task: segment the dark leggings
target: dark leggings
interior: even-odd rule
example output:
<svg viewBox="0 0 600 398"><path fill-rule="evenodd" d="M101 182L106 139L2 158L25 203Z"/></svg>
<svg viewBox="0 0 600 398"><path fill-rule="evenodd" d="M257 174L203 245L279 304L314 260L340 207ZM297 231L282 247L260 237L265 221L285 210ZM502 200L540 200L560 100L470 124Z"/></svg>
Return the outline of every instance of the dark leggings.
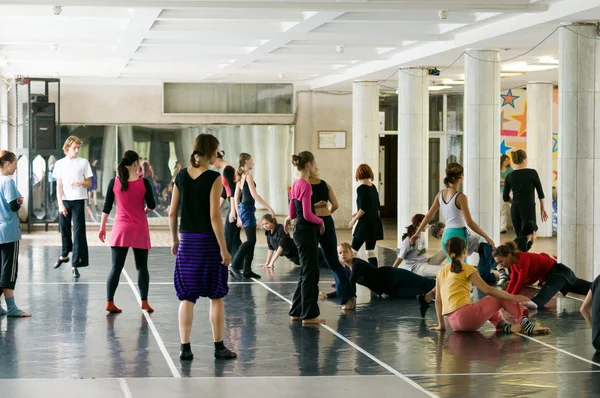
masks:
<svg viewBox="0 0 600 398"><path fill-rule="evenodd" d="M358 252L364 243L367 251L374 251L376 246L376 240L372 238L365 239L353 236L352 242L351 246L354 251ZM368 262L375 267L379 266L376 254L374 257L368 257Z"/></svg>
<svg viewBox="0 0 600 398"><path fill-rule="evenodd" d="M297 247L300 260L300 276L296 290L293 297L292 306L289 312L290 316L302 318L301 320L317 318L320 314L320 310L318 305L319 281L317 228L311 224L307 225L299 222L294 229L294 241Z"/></svg>
<svg viewBox="0 0 600 398"><path fill-rule="evenodd" d="M232 261L232 267L238 270L243 269L244 274L251 271L251 265L252 263L257 239L256 238L256 226L250 226L244 228L247 240L239 247Z"/></svg>
<svg viewBox="0 0 600 398"><path fill-rule="evenodd" d="M319 241L323 256L333 275L336 286L337 297L341 298L341 303L342 305L355 296L356 292L355 287L351 284L348 276L340 262L337 253L337 240L335 226L333 219L330 215L325 217L319 217L324 220L325 228L324 234L320 236Z"/></svg>
<svg viewBox="0 0 600 398"><path fill-rule="evenodd" d="M231 224L228 219L226 218L224 226L224 232L226 243L227 249L233 259L242 243L240 237L240 229L237 225L237 221L235 220Z"/></svg>
<svg viewBox="0 0 600 398"><path fill-rule="evenodd" d="M540 308L544 307L546 303L552 299L556 293L560 291L565 294L569 292L586 296L591 287L591 282L576 277L574 284L570 284L564 276L551 270L547 277L546 281L541 288L540 292L531 300Z"/></svg>
<svg viewBox="0 0 600 398"><path fill-rule="evenodd" d="M478 270L481 277L487 284L495 284L496 280L494 274L490 271L496 268L496 262L493 257L493 250L492 246L482 241L479 245L478 253L479 255Z"/></svg>
<svg viewBox="0 0 600 398"><path fill-rule="evenodd" d="M121 273L124 267L129 247L111 247L112 253L112 267L107 280L107 301L113 301L115 293L119 283ZM133 248L136 268L138 272L138 285L140 292L141 300L147 300L148 298L149 285L150 279L148 269L148 254L149 250L143 249Z"/></svg>
<svg viewBox="0 0 600 398"><path fill-rule="evenodd" d="M531 246L527 244L527 236L537 230L536 222L536 208L535 204L531 204L513 203L510 210L512 223L517 237L515 240L520 251L528 251Z"/></svg>

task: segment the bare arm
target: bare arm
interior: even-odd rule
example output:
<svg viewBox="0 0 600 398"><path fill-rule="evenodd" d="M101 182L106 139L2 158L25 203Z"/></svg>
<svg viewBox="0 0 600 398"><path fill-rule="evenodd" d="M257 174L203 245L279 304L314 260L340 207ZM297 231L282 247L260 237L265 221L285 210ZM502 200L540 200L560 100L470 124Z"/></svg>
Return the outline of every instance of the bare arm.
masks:
<svg viewBox="0 0 600 398"><path fill-rule="evenodd" d="M592 290L589 290L581 307L579 311L582 315L588 324L591 325L592 321L591 313L592 305Z"/></svg>
<svg viewBox="0 0 600 398"><path fill-rule="evenodd" d="M468 200L465 194L459 194L456 200L461 209L466 222L468 227L476 233L482 237L493 247L495 247L493 240L484 232L472 218L468 205Z"/></svg>
<svg viewBox="0 0 600 398"><path fill-rule="evenodd" d="M411 244L415 244L419 237L421 233L429 223L433 217L439 210L439 197L440 193L438 193L435 198L433 203L425 217L417 230L410 239Z"/></svg>
<svg viewBox="0 0 600 398"><path fill-rule="evenodd" d="M501 299L506 300L514 301L520 303L524 303L530 300L528 297L520 295L513 295L493 287L484 282L478 272L474 272L469 276L469 280L482 292L487 295Z"/></svg>
<svg viewBox="0 0 600 398"><path fill-rule="evenodd" d="M339 207L339 203L335 194L333 190L329 184L327 182L327 186L329 191L329 201L331 204L330 212L333 214Z"/></svg>
<svg viewBox="0 0 600 398"><path fill-rule="evenodd" d="M178 214L180 199L180 193L178 187L174 183L173 187L171 204L169 211L169 223L172 240L172 254L176 256L179 243L178 226Z"/></svg>
<svg viewBox="0 0 600 398"><path fill-rule="evenodd" d="M402 263L403 259L398 257L395 261L392 266L394 268L396 268Z"/></svg>
<svg viewBox="0 0 600 398"><path fill-rule="evenodd" d="M283 252L283 248L280 246L275 253L273 257L270 261L267 261L267 264L271 265L269 266L274 266L274 265L277 260L281 255Z"/></svg>
<svg viewBox="0 0 600 398"><path fill-rule="evenodd" d="M254 184L253 176L249 173L246 177L246 181L248 182L248 186L251 194L255 201L259 202L259 203L267 209L270 213L274 214L273 210L265 200L257 193L256 188Z"/></svg>
<svg viewBox="0 0 600 398"><path fill-rule="evenodd" d="M439 287L439 279L438 281L436 277L436 293L435 304L438 321L438 330L442 331L446 329L445 324L444 318L442 314L443 310L442 306L442 302L441 295Z"/></svg>
<svg viewBox="0 0 600 398"><path fill-rule="evenodd" d="M233 208L237 215L237 209L240 203L241 189L241 185L239 181L236 185L235 192L233 198L232 197L233 203Z"/></svg>

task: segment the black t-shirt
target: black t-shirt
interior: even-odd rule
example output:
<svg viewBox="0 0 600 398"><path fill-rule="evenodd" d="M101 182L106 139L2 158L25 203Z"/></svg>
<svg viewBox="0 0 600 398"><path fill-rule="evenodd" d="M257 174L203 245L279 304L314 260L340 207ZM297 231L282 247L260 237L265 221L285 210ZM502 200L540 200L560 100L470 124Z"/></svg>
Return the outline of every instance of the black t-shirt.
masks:
<svg viewBox="0 0 600 398"><path fill-rule="evenodd" d="M354 284L358 283L370 289L379 295L390 292L392 286L393 280L392 276L393 272L393 267L375 267L369 263L359 258L354 258L353 261L352 271L350 279L350 282Z"/></svg>
<svg viewBox="0 0 600 398"><path fill-rule="evenodd" d="M537 190L539 200L545 198L539 176L536 170L526 168L515 170L505 177L505 185L503 195L503 200L507 203L510 199L510 191L512 191L512 203L516 204L535 205L535 201L534 190Z"/></svg>
<svg viewBox="0 0 600 398"><path fill-rule="evenodd" d="M218 172L211 170L207 170L195 179L190 176L186 168L177 173L174 183L180 193L181 217L180 232L198 233L213 232L210 214L210 193L215 180L221 176Z"/></svg>
<svg viewBox="0 0 600 398"><path fill-rule="evenodd" d="M271 250L277 251L279 247L283 248L282 256L287 256L296 251L296 246L289 234L284 231L283 225L279 224L272 233L265 229L265 235L267 239L268 249Z"/></svg>
<svg viewBox="0 0 600 398"><path fill-rule="evenodd" d="M364 211L365 213L364 217L371 218L378 217L380 208L379 195L375 185L361 184L357 189L357 208Z"/></svg>

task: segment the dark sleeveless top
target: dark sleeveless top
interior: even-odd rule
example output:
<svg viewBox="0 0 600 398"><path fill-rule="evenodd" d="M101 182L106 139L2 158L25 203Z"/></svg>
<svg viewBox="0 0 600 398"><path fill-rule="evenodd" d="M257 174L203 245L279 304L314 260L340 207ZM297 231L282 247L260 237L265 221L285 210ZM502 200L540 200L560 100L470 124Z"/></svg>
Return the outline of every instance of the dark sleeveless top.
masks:
<svg viewBox="0 0 600 398"><path fill-rule="evenodd" d="M180 193L181 217L180 232L195 233L202 233L213 232L212 224L210 214L210 194L213 184L217 178L221 177L217 171L211 170L207 170L195 179L190 176L186 167L177 174L174 182Z"/></svg>
<svg viewBox="0 0 600 398"><path fill-rule="evenodd" d="M314 202L317 203L321 201L325 201L325 202L329 201L329 189L326 182L322 179L319 184L311 184L313 194Z"/></svg>
<svg viewBox="0 0 600 398"><path fill-rule="evenodd" d="M244 179L244 184L242 188L241 200L240 204L242 204L246 206L253 206L255 205L255 201L250 191L247 179ZM256 183L254 183L255 188L256 187Z"/></svg>

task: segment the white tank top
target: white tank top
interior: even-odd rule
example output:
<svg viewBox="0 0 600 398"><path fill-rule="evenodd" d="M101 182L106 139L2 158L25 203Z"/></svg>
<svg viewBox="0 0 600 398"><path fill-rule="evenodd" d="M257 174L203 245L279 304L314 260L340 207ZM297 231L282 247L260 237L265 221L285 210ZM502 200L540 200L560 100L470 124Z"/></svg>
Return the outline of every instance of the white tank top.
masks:
<svg viewBox="0 0 600 398"><path fill-rule="evenodd" d="M444 190L439 192L439 202L440 208L445 220L445 228L464 228L467 226L463 215L462 210L457 207L456 200L460 192L458 192L452 196L452 198L446 203L443 196Z"/></svg>

